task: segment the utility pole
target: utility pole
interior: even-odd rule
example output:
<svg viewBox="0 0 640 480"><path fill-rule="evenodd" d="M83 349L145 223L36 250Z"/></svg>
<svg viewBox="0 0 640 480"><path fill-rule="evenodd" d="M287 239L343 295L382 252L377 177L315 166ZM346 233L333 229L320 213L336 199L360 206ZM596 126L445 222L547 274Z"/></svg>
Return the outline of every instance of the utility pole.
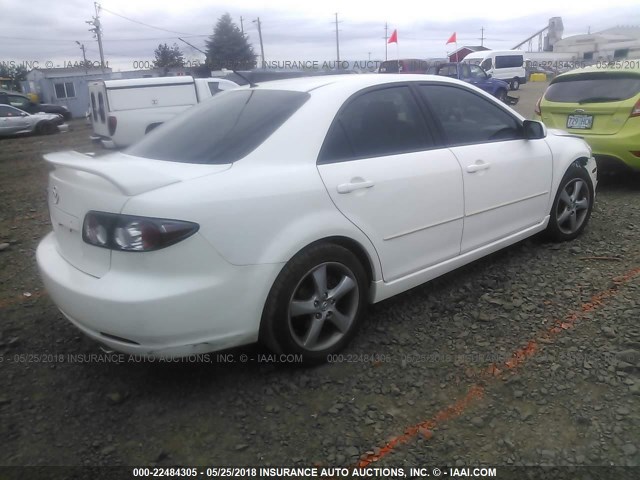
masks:
<svg viewBox="0 0 640 480"><path fill-rule="evenodd" d="M481 46L485 46L483 45L484 39L484 27L481 27Z"/></svg>
<svg viewBox="0 0 640 480"><path fill-rule="evenodd" d="M335 29L336 39L337 59L336 70L339 69L340 59L339 41L338 18L338 13L335 13Z"/></svg>
<svg viewBox="0 0 640 480"><path fill-rule="evenodd" d="M100 5L96 2L94 2L95 11L96 13L92 20L84 22L94 27L88 30L93 33L97 39L99 48L101 68L102 72L104 73L105 64L104 60L104 56L102 42L102 34L100 21L99 17L99 13Z"/></svg>
<svg viewBox="0 0 640 480"><path fill-rule="evenodd" d="M84 44L83 44L78 41L75 42L80 46L81 51L82 49L83 57L83 64L85 69L85 73L88 73L87 66L87 62L86 57L85 48Z"/></svg>
<svg viewBox="0 0 640 480"><path fill-rule="evenodd" d="M389 60L388 59L388 25L386 21L385 24L385 38L384 36L385 42L385 61Z"/></svg>
<svg viewBox="0 0 640 480"><path fill-rule="evenodd" d="M258 32L259 36L261 53L261 64L262 64L261 68L265 69L265 59L264 52L262 35L261 30L261 24L259 16L257 19L252 22L257 23Z"/></svg>
<svg viewBox="0 0 640 480"><path fill-rule="evenodd" d="M240 16L241 28L241 32L244 36L243 22L243 18L244 17Z"/></svg>

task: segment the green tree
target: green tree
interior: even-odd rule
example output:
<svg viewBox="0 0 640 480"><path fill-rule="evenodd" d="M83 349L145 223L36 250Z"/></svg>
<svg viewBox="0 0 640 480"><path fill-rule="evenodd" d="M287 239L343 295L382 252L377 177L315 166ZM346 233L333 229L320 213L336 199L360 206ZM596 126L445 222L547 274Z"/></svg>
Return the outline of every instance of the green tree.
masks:
<svg viewBox="0 0 640 480"><path fill-rule="evenodd" d="M183 54L177 44L175 42L171 48L166 44L159 44L154 53L155 55L154 66L157 68L183 67L185 62Z"/></svg>
<svg viewBox="0 0 640 480"><path fill-rule="evenodd" d="M17 65L17 66L0 63L0 77L12 79L10 81L6 82L8 87L13 90L20 90L20 82L26 80L26 76L28 72L26 68L22 65Z"/></svg>
<svg viewBox="0 0 640 480"><path fill-rule="evenodd" d="M246 36L241 32L239 28L232 20L230 14L226 13L219 18L212 34L206 42L207 50L207 58L208 66L213 70L218 70L223 68L244 70L253 68L255 65L255 55L253 49Z"/></svg>

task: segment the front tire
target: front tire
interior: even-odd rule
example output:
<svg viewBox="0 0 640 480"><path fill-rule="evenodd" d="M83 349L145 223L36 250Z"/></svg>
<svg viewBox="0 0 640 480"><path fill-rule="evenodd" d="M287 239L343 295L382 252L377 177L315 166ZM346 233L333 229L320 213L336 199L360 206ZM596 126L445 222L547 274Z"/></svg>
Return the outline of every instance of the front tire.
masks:
<svg viewBox="0 0 640 480"><path fill-rule="evenodd" d="M518 78L513 78L510 83L510 86L511 90L518 90L520 86L520 82Z"/></svg>
<svg viewBox="0 0 640 480"><path fill-rule="evenodd" d="M496 92L496 98L497 98L504 103L506 103L507 98L507 94L506 90L502 89L501 89Z"/></svg>
<svg viewBox="0 0 640 480"><path fill-rule="evenodd" d="M550 218L546 233L552 240L559 241L573 240L582 233L589 220L593 206L594 198L594 192L590 177L585 169L574 164L566 172L561 182L550 213Z"/></svg>
<svg viewBox="0 0 640 480"><path fill-rule="evenodd" d="M49 135L55 133L57 129L57 128L53 123L46 121L42 121L44 122L41 122L37 125L35 130L37 134L45 135Z"/></svg>
<svg viewBox="0 0 640 480"><path fill-rule="evenodd" d="M357 257L346 248L331 244L318 244L300 252L285 266L273 285L264 310L261 327L261 340L272 350L279 352L301 354L306 363L316 364L327 361L327 356L343 349L353 337L359 325L367 300L368 281L365 271Z"/></svg>

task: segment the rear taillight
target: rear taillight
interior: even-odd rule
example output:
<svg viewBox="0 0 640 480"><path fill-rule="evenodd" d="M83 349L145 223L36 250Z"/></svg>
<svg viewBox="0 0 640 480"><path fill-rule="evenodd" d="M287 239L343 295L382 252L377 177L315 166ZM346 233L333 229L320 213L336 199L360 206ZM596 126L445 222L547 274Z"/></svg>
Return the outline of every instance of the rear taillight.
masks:
<svg viewBox="0 0 640 480"><path fill-rule="evenodd" d="M541 103L542 97L539 97L535 104L534 111L536 115L541 116L541 109L540 105Z"/></svg>
<svg viewBox="0 0 640 480"><path fill-rule="evenodd" d="M143 252L161 249L182 241L198 231L199 225L195 223L175 220L144 217L89 211L84 218L82 238L85 242L100 247L114 250Z"/></svg>
<svg viewBox="0 0 640 480"><path fill-rule="evenodd" d="M630 117L635 117L640 116L640 100L638 100L634 106L631 112Z"/></svg>
<svg viewBox="0 0 640 480"><path fill-rule="evenodd" d="M108 123L109 135L112 136L114 135L117 127L117 118L114 116L108 116Z"/></svg>

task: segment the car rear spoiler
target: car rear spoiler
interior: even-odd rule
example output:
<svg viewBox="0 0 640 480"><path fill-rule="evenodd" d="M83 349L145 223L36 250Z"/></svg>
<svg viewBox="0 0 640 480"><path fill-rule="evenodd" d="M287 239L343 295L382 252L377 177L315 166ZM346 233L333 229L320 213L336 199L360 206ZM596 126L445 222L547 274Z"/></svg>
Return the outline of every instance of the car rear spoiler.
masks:
<svg viewBox="0 0 640 480"><path fill-rule="evenodd" d="M164 186L179 182L183 179L178 176L173 176L159 171L146 164L123 154L111 155L99 158L94 158L76 151L64 151L44 155L44 160L58 168L67 168L79 171L90 173L105 179L111 183L127 196L134 196Z"/></svg>

